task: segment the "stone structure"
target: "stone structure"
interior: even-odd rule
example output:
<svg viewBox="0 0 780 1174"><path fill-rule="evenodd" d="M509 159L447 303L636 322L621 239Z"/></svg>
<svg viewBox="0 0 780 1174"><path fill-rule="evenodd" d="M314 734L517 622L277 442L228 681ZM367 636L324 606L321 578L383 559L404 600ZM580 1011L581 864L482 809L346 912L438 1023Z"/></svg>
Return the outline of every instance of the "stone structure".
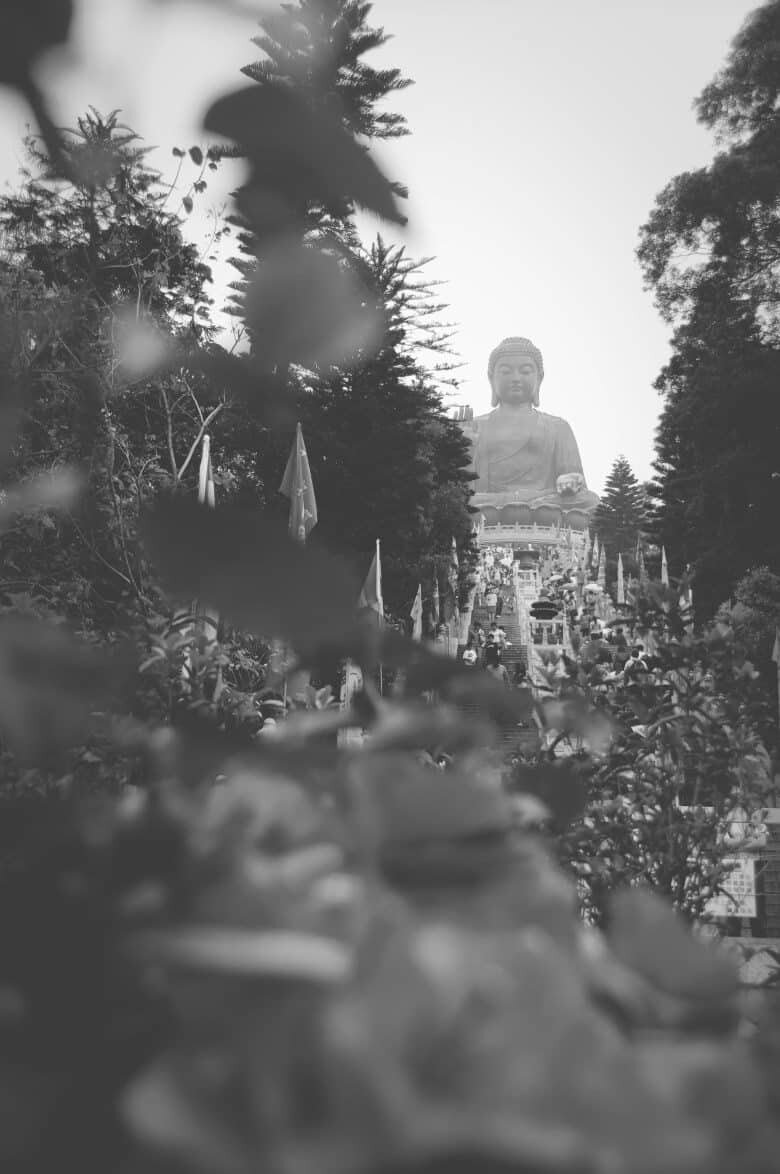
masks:
<svg viewBox="0 0 780 1174"><path fill-rule="evenodd" d="M542 527L566 526L575 531L584 531L599 498L586 487L577 442L567 421L538 410L540 385L544 375L542 354L529 339L508 337L491 354L487 370L492 390L493 411L475 418L467 410L459 421L472 446L472 463L475 474L473 505L480 509L487 526Z"/></svg>

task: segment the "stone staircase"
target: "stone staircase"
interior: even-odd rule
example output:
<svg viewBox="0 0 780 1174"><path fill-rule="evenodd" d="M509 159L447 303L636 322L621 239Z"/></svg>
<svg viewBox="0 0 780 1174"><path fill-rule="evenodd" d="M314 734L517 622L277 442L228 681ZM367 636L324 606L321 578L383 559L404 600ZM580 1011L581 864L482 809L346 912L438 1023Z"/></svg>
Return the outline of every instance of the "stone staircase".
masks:
<svg viewBox="0 0 780 1174"><path fill-rule="evenodd" d="M514 612L505 610L498 619L505 630L509 646L504 649L502 659L511 680L514 674L518 661L527 666L527 612L523 602L518 595ZM539 744L538 729L533 719L518 725L507 725L501 728L499 738L499 746L507 757L517 751L527 755L535 752ZM480 622L487 633L489 627L487 609L475 607L472 622Z"/></svg>

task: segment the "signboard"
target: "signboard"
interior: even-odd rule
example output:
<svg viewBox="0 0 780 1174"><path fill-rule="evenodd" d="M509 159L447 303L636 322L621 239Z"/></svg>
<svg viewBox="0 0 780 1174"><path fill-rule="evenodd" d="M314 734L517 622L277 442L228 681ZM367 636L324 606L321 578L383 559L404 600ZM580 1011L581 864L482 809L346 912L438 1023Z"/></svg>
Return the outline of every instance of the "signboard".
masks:
<svg viewBox="0 0 780 1174"><path fill-rule="evenodd" d="M707 902L705 912L716 917L752 918L757 917L755 883L755 859L745 855L723 857L723 864L729 867L729 872L723 879L721 892Z"/></svg>

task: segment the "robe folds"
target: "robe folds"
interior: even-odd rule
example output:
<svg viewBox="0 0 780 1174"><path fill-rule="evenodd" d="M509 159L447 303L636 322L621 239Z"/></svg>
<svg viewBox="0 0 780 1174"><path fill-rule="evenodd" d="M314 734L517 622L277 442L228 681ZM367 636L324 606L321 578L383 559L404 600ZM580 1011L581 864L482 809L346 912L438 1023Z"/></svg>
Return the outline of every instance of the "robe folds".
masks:
<svg viewBox="0 0 780 1174"><path fill-rule="evenodd" d="M557 477L565 474L584 473L576 440L569 424L561 418L532 409L517 411L500 406L493 411L470 422L465 430L472 442L472 467L478 476L472 488L476 495L496 495L503 499L532 503L560 501L556 486ZM597 496L585 489L566 499L566 506L582 505L588 508L595 504Z"/></svg>

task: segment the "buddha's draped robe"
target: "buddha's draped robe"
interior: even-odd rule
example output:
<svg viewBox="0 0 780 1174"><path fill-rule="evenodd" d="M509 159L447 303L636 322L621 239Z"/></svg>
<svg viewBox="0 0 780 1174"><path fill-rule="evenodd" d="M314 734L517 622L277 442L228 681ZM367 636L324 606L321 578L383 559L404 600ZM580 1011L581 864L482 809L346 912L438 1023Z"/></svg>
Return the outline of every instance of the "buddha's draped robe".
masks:
<svg viewBox="0 0 780 1174"><path fill-rule="evenodd" d="M560 502L556 487L556 479L563 474L583 472L578 446L571 427L565 420L536 410L516 411L500 407L474 420L469 431L473 443L472 456L473 467L479 478L472 484L475 494L494 494L504 499L528 502ZM566 506L578 504L592 506L597 500L596 495L586 489L566 499Z"/></svg>

